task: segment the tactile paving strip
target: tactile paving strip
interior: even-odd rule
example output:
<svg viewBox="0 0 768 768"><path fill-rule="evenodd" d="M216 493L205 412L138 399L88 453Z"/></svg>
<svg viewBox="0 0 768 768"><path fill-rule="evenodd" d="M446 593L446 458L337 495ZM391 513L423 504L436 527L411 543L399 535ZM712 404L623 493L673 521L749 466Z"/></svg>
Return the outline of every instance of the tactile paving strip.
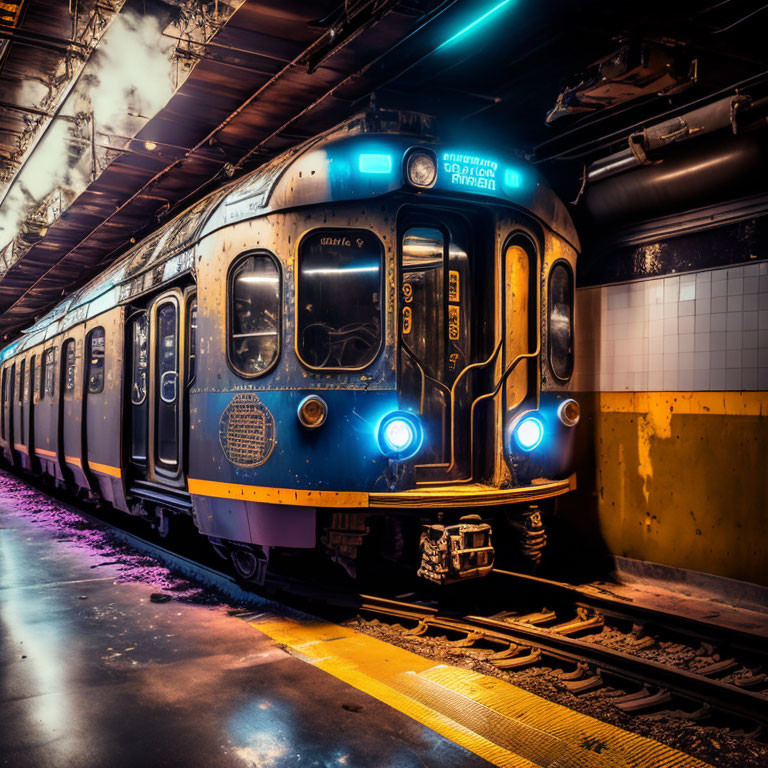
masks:
<svg viewBox="0 0 768 768"><path fill-rule="evenodd" d="M249 623L286 647L289 651L360 690L388 704L494 764L514 768L544 767L549 768L711 768L706 763L656 742L576 712L498 679L485 676L467 669L435 664L429 660L348 628L325 622L285 619L262 615Z"/></svg>

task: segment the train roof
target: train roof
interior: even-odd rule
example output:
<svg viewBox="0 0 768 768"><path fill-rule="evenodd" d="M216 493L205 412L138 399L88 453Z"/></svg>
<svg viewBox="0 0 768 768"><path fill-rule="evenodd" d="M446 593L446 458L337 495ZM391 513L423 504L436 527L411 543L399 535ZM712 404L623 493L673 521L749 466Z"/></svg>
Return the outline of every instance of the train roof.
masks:
<svg viewBox="0 0 768 768"><path fill-rule="evenodd" d="M407 187L404 175L404 157L418 147L433 153L439 170L433 189L439 192L477 196L525 208L578 249L578 238L566 208L533 166L496 150L487 151L468 144L442 144L436 139L432 119L419 113L373 110L354 117L344 123L285 152L250 173L210 193L138 243L102 273L68 297L22 333L21 337L0 351L1 362L122 301L145 292L194 267L192 247L201 238L222 227L287 208L343 200L368 199Z"/></svg>

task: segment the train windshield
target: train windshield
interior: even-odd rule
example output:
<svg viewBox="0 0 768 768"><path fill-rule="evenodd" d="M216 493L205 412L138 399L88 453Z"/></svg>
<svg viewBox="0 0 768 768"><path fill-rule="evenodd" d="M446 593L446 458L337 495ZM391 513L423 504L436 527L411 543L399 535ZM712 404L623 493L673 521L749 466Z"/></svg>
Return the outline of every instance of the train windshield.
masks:
<svg viewBox="0 0 768 768"><path fill-rule="evenodd" d="M308 367L334 369L361 369L373 361L381 345L381 282L383 251L380 241L373 233L363 230L325 230L312 232L302 240L299 250L299 270L297 290L297 353Z"/></svg>

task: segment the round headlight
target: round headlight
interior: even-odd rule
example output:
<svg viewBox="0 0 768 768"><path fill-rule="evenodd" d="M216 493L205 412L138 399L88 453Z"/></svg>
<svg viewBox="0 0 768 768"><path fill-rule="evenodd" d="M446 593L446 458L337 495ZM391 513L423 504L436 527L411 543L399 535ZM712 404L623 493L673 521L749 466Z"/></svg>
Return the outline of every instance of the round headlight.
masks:
<svg viewBox="0 0 768 768"><path fill-rule="evenodd" d="M544 435L544 426L542 422L538 417L532 416L527 416L520 420L514 429L514 435L515 441L520 449L527 452L532 451L540 445Z"/></svg>
<svg viewBox="0 0 768 768"><path fill-rule="evenodd" d="M417 454L423 442L423 430L419 419L414 415L405 411L393 411L380 421L377 431L377 437L380 449L384 455L397 460L408 460Z"/></svg>
<svg viewBox="0 0 768 768"><path fill-rule="evenodd" d="M309 429L314 429L320 427L325 422L327 415L327 405L323 399L316 395L309 395L300 401L297 411L297 416L302 426Z"/></svg>
<svg viewBox="0 0 768 768"><path fill-rule="evenodd" d="M573 427L580 421L580 406L577 401L569 398L561 403L558 408L557 414L562 424L568 427Z"/></svg>
<svg viewBox="0 0 768 768"><path fill-rule="evenodd" d="M406 172L406 177L409 183L415 186L423 188L428 188L434 185L437 175L437 170L436 161L433 155L425 151L414 151L407 157Z"/></svg>

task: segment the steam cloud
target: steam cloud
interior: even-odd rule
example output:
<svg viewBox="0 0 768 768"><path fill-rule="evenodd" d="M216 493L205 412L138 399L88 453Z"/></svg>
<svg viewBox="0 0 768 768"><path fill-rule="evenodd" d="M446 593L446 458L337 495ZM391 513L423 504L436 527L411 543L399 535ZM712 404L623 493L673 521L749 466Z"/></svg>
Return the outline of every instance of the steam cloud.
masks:
<svg viewBox="0 0 768 768"><path fill-rule="evenodd" d="M68 118L93 112L97 143L123 147L126 141L101 135L132 136L167 103L174 91L173 40L163 36L158 19L125 11L115 17L81 76L77 85L28 158L0 208L0 247L7 245L19 232L25 219L54 189L61 188L69 202L86 188L91 174L90 126L87 122L78 124ZM26 82L17 96L20 104L37 104L45 92L45 86Z"/></svg>

